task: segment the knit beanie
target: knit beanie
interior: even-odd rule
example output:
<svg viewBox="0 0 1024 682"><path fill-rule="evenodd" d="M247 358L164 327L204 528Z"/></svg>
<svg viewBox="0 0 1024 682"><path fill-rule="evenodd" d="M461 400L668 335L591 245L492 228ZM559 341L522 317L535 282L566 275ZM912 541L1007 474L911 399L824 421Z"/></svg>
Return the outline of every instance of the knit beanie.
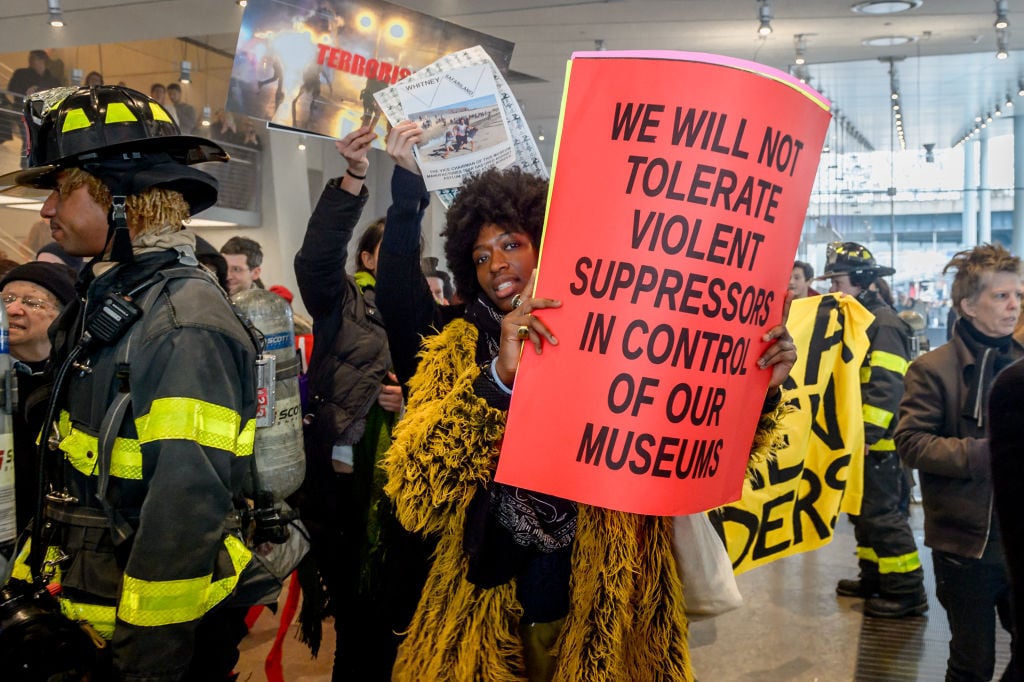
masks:
<svg viewBox="0 0 1024 682"><path fill-rule="evenodd" d="M16 281L25 281L39 286L52 293L63 307L75 298L75 292L73 274L72 270L66 266L60 264L40 261L32 261L13 268L0 281L0 290L9 282Z"/></svg>

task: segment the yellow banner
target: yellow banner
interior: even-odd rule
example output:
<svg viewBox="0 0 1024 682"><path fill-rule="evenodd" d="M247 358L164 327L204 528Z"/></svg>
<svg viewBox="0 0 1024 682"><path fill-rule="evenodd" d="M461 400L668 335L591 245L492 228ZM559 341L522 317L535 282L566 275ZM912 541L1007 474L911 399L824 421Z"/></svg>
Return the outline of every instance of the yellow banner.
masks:
<svg viewBox="0 0 1024 682"><path fill-rule="evenodd" d="M788 324L798 349L798 359L785 386L784 399L797 409L784 420L783 429L787 444L775 461L758 467L754 481L745 483L741 500L722 509L727 548L737 574L786 556L819 548L831 540L840 511L859 513L862 491L864 444L859 371L868 349L867 328L875 317L852 297L832 294L793 301Z"/></svg>

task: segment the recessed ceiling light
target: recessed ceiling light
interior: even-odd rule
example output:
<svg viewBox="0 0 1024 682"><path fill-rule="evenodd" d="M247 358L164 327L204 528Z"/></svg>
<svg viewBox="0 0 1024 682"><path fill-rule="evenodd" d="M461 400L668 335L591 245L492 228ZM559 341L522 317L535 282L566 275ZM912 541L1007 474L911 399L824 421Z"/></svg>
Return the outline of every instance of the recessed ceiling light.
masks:
<svg viewBox="0 0 1024 682"><path fill-rule="evenodd" d="M922 4L922 0L866 0L850 6L853 12L873 15L892 14L901 12L916 8Z"/></svg>
<svg viewBox="0 0 1024 682"><path fill-rule="evenodd" d="M901 35L892 35L888 36L876 36L867 38L862 40L862 44L866 46L879 47L889 47L903 45L910 43L915 42L917 38L913 36Z"/></svg>

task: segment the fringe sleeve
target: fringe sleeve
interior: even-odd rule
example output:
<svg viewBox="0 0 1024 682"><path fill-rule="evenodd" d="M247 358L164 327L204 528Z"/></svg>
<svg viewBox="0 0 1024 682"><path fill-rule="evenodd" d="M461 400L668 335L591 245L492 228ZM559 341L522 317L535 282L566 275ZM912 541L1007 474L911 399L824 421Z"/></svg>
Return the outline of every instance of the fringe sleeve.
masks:
<svg viewBox="0 0 1024 682"><path fill-rule="evenodd" d="M393 441L382 464L387 477L385 492L394 502L398 519L407 530L426 534L435 534L462 526L465 510L479 483L491 479L505 425L506 413L491 407L473 392L473 383L480 371L474 362L477 330L464 320L455 320L440 333L425 340L419 368L410 383L410 394L407 412L393 431Z"/></svg>
<svg viewBox="0 0 1024 682"><path fill-rule="evenodd" d="M785 447L782 433L780 429L784 416L794 410L784 399L771 411L761 415L754 436L747 467L746 478L750 480L759 464L772 460L775 456L775 452Z"/></svg>

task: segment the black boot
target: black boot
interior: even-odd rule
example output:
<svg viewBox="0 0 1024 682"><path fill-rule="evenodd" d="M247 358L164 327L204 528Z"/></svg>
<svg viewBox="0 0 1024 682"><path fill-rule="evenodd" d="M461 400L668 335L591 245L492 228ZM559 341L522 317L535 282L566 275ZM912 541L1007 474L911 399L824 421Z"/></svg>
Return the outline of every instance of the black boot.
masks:
<svg viewBox="0 0 1024 682"><path fill-rule="evenodd" d="M864 613L869 616L884 618L899 618L923 615L929 607L925 590L908 594L888 595L881 595L869 598L864 602Z"/></svg>
<svg viewBox="0 0 1024 682"><path fill-rule="evenodd" d="M878 581L866 580L862 578L860 579L843 579L839 580L836 588L836 593L841 596L867 599L878 594L879 590L879 585Z"/></svg>

